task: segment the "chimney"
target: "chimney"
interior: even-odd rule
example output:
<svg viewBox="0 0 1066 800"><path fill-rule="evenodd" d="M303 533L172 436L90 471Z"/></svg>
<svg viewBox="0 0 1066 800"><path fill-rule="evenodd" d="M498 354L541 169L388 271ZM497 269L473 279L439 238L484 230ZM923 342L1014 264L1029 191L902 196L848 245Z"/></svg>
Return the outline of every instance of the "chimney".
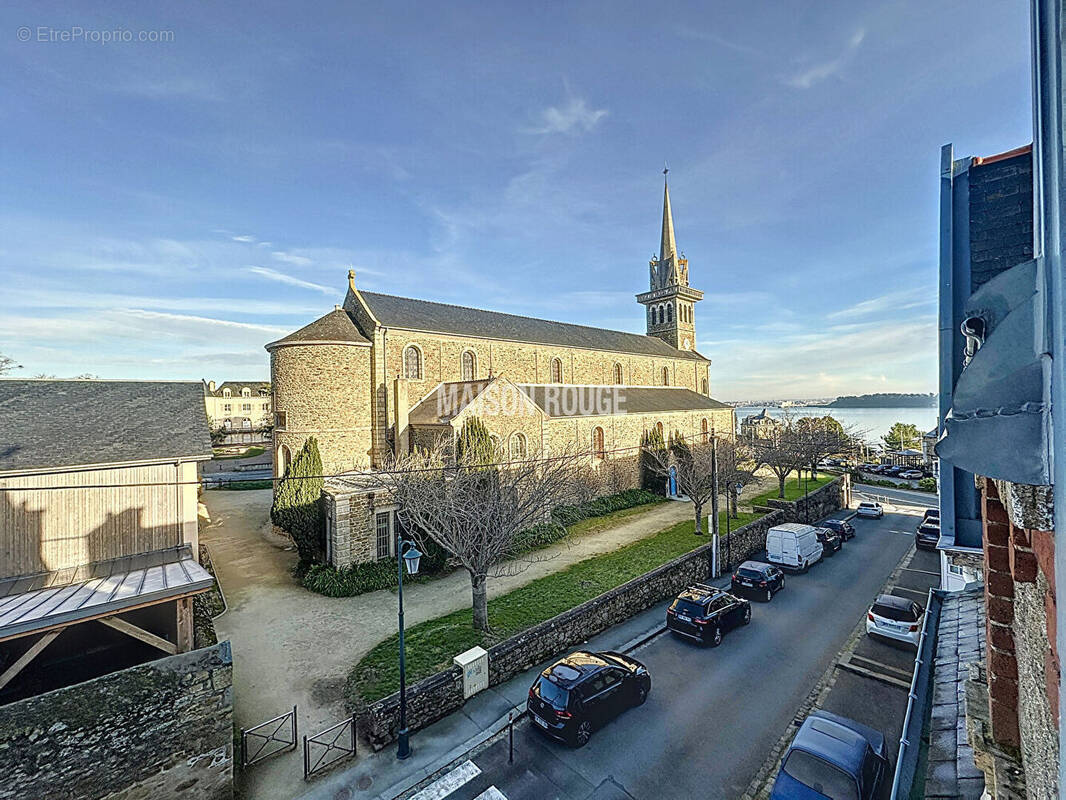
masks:
<svg viewBox="0 0 1066 800"><path fill-rule="evenodd" d="M209 391L213 393L214 392L216 391L216 382L214 381L209 381L208 385Z"/></svg>

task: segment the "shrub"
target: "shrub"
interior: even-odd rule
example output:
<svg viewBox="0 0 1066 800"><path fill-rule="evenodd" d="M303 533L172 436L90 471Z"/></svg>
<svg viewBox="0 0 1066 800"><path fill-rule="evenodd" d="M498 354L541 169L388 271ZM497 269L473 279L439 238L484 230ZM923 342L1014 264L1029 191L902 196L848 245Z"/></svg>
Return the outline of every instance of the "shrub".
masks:
<svg viewBox="0 0 1066 800"><path fill-rule="evenodd" d="M290 535L297 549L301 563L315 563L321 561L324 551L325 522L321 496L323 485L321 459L316 439L310 436L293 459L285 476L278 484L275 491L271 513L271 521Z"/></svg>
<svg viewBox="0 0 1066 800"><path fill-rule="evenodd" d="M927 477L928 478L923 478L918 481L918 489L927 492L937 492L937 483L935 478Z"/></svg>

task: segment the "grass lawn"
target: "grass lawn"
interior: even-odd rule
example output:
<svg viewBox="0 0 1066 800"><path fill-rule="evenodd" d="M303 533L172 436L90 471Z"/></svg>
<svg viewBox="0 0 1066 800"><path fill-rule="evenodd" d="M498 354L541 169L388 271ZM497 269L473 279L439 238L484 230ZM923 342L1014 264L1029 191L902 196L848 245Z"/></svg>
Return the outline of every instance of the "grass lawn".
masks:
<svg viewBox="0 0 1066 800"><path fill-rule="evenodd" d="M253 446L238 454L228 454L228 452L223 450L213 450L213 460L227 460L249 458L255 457L261 455L265 452L265 448L258 446Z"/></svg>
<svg viewBox="0 0 1066 800"><path fill-rule="evenodd" d="M786 481L785 490L785 500L794 501L804 497L804 481L792 476ZM806 484L807 493L811 493L835 480L838 476L819 472L817 480L807 479ZM768 499L779 499L776 477L774 483L774 488L750 499L746 502L753 505L764 505Z"/></svg>
<svg viewBox="0 0 1066 800"><path fill-rule="evenodd" d="M567 527L568 536L580 536L601 531L615 527L632 517L639 515L660 504L667 502L665 498L658 498L651 502L609 513L604 515L581 520Z"/></svg>
<svg viewBox="0 0 1066 800"><path fill-rule="evenodd" d="M615 551L576 563L558 572L538 579L523 587L489 601L488 610L493 636L484 636L472 628L472 613L469 608L407 628L405 635L408 685L450 666L454 656L476 645L485 647L548 619L645 573L708 542L707 535L698 537L693 534L693 520L687 520ZM371 650L350 672L346 689L347 698L355 707L361 702L372 702L398 690L398 637L394 635ZM760 514L743 513L729 523L734 530L756 519ZM725 530L724 510L721 515L720 530Z"/></svg>

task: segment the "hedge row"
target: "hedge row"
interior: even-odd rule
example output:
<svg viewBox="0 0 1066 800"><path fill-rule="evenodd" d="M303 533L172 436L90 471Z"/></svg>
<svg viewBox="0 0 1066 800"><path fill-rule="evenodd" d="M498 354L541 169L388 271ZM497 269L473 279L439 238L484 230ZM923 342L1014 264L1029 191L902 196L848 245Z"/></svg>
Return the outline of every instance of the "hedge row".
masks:
<svg viewBox="0 0 1066 800"><path fill-rule="evenodd" d="M567 527L583 520L662 500L653 492L643 489L632 489L577 505L556 508L552 513L552 522L534 526L520 533L516 542L516 552L520 554L543 548L558 542L568 535ZM305 571L300 582L307 589L331 597L349 597L376 590L394 588L397 584L397 569L394 559L363 563L341 569L325 564L315 564ZM448 556L441 548L432 542L427 541L418 576L405 578L405 583L430 581L448 571Z"/></svg>

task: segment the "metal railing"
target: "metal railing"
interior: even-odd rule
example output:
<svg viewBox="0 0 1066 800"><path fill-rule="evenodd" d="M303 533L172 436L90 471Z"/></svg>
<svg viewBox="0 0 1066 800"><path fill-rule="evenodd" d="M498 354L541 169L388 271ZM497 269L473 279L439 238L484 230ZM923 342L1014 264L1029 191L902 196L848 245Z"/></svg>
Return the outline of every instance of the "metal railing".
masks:
<svg viewBox="0 0 1066 800"><path fill-rule="evenodd" d="M241 729L241 767L246 767L264 760L276 754L296 749L298 739L297 722L297 708L294 704L292 710L265 722L247 729Z"/></svg>
<svg viewBox="0 0 1066 800"><path fill-rule="evenodd" d="M352 716L312 736L303 736L304 760L304 780L308 779L314 774L325 770L340 760L353 756L356 752L356 718Z"/></svg>
<svg viewBox="0 0 1066 800"><path fill-rule="evenodd" d="M905 800L910 797L911 791L918 769L922 737L926 715L931 705L933 687L932 676L936 653L938 627L944 594L941 590L929 589L925 619L919 640L899 749L890 797L893 800Z"/></svg>

